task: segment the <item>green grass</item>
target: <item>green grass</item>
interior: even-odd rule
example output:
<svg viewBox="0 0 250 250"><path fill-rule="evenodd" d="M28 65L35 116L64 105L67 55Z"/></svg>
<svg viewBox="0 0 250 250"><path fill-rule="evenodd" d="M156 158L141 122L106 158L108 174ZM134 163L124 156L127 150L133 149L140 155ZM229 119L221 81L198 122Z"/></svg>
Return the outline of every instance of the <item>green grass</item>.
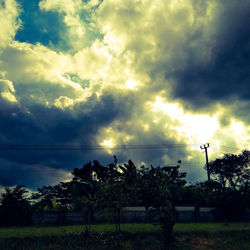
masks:
<svg viewBox="0 0 250 250"><path fill-rule="evenodd" d="M175 228L176 242L167 248L162 237L160 226L151 224L122 224L121 227L123 233L120 240L110 232L114 232L116 227L112 224L106 224L92 225L91 230L94 234L89 238L84 238L82 234L84 227L79 225L75 226L56 226L8 228L0 228L0 249L10 250L11 249L25 250L38 249L42 250L49 249L64 249L68 250L72 249L120 249L118 250L129 249L147 250L156 249L232 249L250 249L250 223L230 223L228 226L223 223L176 223Z"/></svg>
<svg viewBox="0 0 250 250"><path fill-rule="evenodd" d="M218 232L229 231L246 230L250 230L250 223L231 223L227 224L223 223L177 223L174 228L175 232Z"/></svg>
<svg viewBox="0 0 250 250"><path fill-rule="evenodd" d="M31 236L31 237L52 236L58 236L70 234L78 234L82 233L84 229L84 225L75 225L73 226L51 226L29 227L16 227L4 228L0 228L0 238L19 238ZM141 232L160 232L160 226L151 224L138 224L121 224L121 230L125 232L134 232L132 233ZM99 233L104 232L111 232L116 230L114 224L98 224L96 225L91 225L90 230L91 232L95 232Z"/></svg>
<svg viewBox="0 0 250 250"><path fill-rule="evenodd" d="M50 236L54 236L72 234L80 234L83 230L85 226L79 225L72 226L51 226L29 227L20 227L0 228L0 238L25 237L29 236L33 237ZM177 223L174 228L175 232L179 233L186 232L218 232L229 231L250 230L250 223L229 223L227 226L223 223ZM159 225L149 224L134 223L130 224L121 224L121 230L125 232L137 233L138 232L160 232L161 230ZM99 224L95 225L91 225L90 231L95 232L106 232L115 231L115 227L114 224Z"/></svg>

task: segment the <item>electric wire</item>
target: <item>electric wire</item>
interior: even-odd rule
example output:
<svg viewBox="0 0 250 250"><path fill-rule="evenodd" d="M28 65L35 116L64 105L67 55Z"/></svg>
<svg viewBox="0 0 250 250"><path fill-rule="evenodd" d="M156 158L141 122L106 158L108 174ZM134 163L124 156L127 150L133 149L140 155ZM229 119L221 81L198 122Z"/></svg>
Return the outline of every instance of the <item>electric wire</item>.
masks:
<svg viewBox="0 0 250 250"><path fill-rule="evenodd" d="M202 144L196 143L192 144L176 143L166 143L164 144L125 144L112 146L98 145L94 145L90 146L78 144L64 144L60 145L42 144L0 144L0 150L58 150L71 151L78 150L82 151L87 150L108 150L106 149L115 150L145 150L150 149L155 150L159 149L186 148L190 147L199 149ZM210 149L218 151L222 153L231 153L240 152L246 149L246 147L242 148L239 148L228 146L214 144L210 144Z"/></svg>
<svg viewBox="0 0 250 250"><path fill-rule="evenodd" d="M68 145L52 145L48 144L42 145L35 144L31 145L25 144L5 144L0 145L0 150L101 150L105 149L116 150L129 150L134 150L155 149L176 148L181 148L190 146L201 145L199 144L175 144L171 143L173 144L138 144L124 145L126 144L121 145L111 146L99 145L87 146L78 144Z"/></svg>
<svg viewBox="0 0 250 250"><path fill-rule="evenodd" d="M203 144L201 143L186 144L182 143L167 143L163 144L126 144L111 146L113 147L102 145L94 145L90 146L78 144L53 145L51 144L0 144L0 151L32 151L32 150L37 151L81 151L104 150L122 150L128 153L132 150L157 150L172 149L176 150L180 149L189 148L200 150ZM210 149L218 153L225 154L234 154L239 153L246 149L247 147L242 148L238 148L229 146L214 144L209 143ZM183 160L180 166L189 168L192 166L200 166L205 164L200 161L187 161ZM176 163L171 164L175 165Z"/></svg>

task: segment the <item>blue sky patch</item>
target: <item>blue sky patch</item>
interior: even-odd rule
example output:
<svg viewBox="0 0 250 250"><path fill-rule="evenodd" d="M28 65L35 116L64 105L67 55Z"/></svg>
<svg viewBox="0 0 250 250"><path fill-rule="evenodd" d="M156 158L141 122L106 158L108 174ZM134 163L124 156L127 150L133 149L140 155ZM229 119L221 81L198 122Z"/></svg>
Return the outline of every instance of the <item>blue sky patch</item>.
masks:
<svg viewBox="0 0 250 250"><path fill-rule="evenodd" d="M35 0L31 1L27 0L17 0L23 10L21 13L20 18L22 21L22 27L18 31L15 37L15 39L21 42L27 42L33 44L40 43L46 46L59 48L63 50L69 49L68 48L67 42L63 40L61 34L65 31L65 26L63 22L63 16L58 13L54 12L44 12L39 9L39 0Z"/></svg>
<svg viewBox="0 0 250 250"><path fill-rule="evenodd" d="M84 88L85 88L89 87L90 83L91 82L87 79L82 79L77 76L79 75L66 73L65 76L70 78L70 80L81 85L83 89Z"/></svg>

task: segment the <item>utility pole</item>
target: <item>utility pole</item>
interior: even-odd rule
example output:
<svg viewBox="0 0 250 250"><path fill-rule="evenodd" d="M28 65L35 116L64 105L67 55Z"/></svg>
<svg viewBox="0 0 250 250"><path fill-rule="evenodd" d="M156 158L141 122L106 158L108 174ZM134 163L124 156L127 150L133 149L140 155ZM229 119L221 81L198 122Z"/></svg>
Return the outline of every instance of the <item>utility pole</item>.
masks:
<svg viewBox="0 0 250 250"><path fill-rule="evenodd" d="M207 148L209 147L209 143L206 143L208 144L204 144L203 146L200 146L201 150L205 149L203 150L205 150L206 160L207 175L208 177L208 183L210 183L210 171L209 167L208 158Z"/></svg>

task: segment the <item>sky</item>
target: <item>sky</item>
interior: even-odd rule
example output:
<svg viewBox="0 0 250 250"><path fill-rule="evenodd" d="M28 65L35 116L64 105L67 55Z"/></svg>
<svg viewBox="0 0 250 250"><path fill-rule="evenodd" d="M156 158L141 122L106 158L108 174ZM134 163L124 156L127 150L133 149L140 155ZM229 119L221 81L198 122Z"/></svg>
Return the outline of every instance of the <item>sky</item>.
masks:
<svg viewBox="0 0 250 250"><path fill-rule="evenodd" d="M82 145L90 147L103 147L98 150L0 150L0 187L22 184L31 189L70 180L72 169L81 167L86 162L98 160L104 165L113 161L113 155L117 156L118 162L122 164L130 159L138 165L157 166L173 165L181 159L181 171L187 172L187 181L191 183L206 180L205 156L199 145L210 143L208 150L209 161L221 157L226 153L238 153L244 149L249 149L250 141L250 13L250 0L110 0L0 0L0 145ZM131 149L131 145L153 145L165 144L165 148L155 149ZM116 148L120 145L128 145L122 149Z"/></svg>

